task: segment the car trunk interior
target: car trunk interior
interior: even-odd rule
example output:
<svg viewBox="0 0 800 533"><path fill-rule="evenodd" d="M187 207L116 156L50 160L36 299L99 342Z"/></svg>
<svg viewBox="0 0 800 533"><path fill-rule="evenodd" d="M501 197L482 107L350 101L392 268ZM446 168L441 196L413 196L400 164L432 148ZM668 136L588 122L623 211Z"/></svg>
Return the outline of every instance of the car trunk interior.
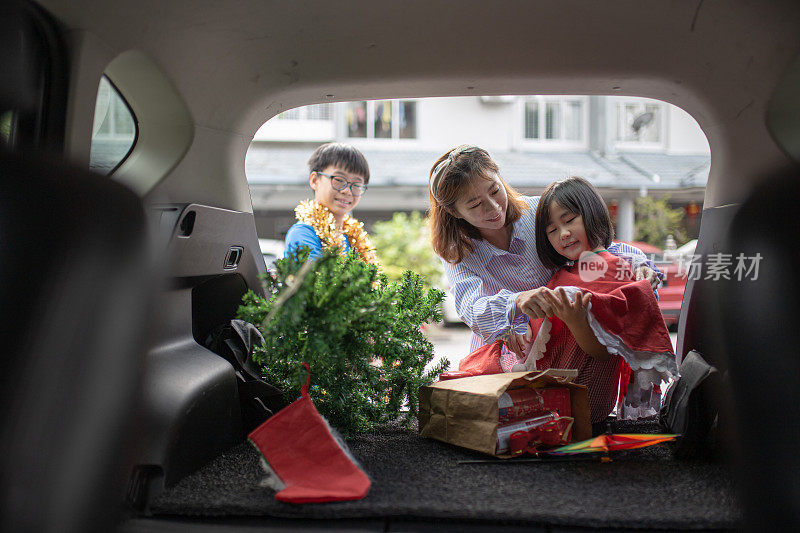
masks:
<svg viewBox="0 0 800 533"><path fill-rule="evenodd" d="M272 490L260 484L264 476L257 451L246 442L233 447L153 500L148 510L156 517L193 519L215 517L264 517L323 520L366 519L383 521L389 530L407 521L419 523L472 522L494 529L504 526L548 526L556 530L571 527L614 529L733 529L741 520L740 506L731 474L725 464L704 460L676 461L668 447L655 446L612 457L610 464L596 459L543 463L496 459L441 442L420 438L413 429L387 428L381 432L349 438L350 449L374 483L364 500L318 505L293 505L275 501ZM659 426L655 420L614 423L614 431L627 433L656 432ZM490 460L486 463L461 463L472 460Z"/></svg>
<svg viewBox="0 0 800 533"><path fill-rule="evenodd" d="M773 171L787 167L797 155L797 123L782 119L782 111L797 118L800 6L796 2L634 1L609 4L589 0L529 2L396 2L377 7L372 1L282 3L245 0L239 2L39 0L63 40L69 68L63 158L86 168L98 80L105 74L124 95L137 119L138 137L131 154L106 182L134 191L147 218L148 250L159 280L140 283L150 307L137 316L136 340L121 334L115 358L130 353L126 384L98 390L98 404L113 406L118 441L114 453L103 448L105 464L115 464L124 481L97 478L96 486L124 493L121 531L178 531L329 528L373 531L476 530L727 530L760 523L771 505L797 520L796 492L787 477L797 464L787 451L798 424L770 414L768 431L790 425L770 442L781 452L762 458L755 441L735 433L717 456L678 461L666 445L613 456L611 461L464 463L486 457L394 427L348 439L349 446L374 485L365 500L301 506L279 503L265 485L257 451L245 440L235 372L230 363L203 346L211 330L234 318L240 297L248 290L264 293L259 278L264 269L244 167L247 148L259 126L282 111L313 103L407 97L524 94L619 94L650 97L676 104L693 116L707 135L712 156L697 255L732 249L728 232L741 205ZM754 345L729 341L735 317L714 285L690 281L686 287L678 330L678 359L695 348L730 375L737 396L727 399L741 429L742 402L755 401L764 371L740 364L741 349ZM51 526L65 516L80 526L92 523L45 502L40 517L30 514L28 525L46 516ZM656 419L613 422L614 432L660 433ZM33 502L47 478L44 466L39 477L18 494ZM48 419L55 431L73 423L70 413ZM784 391L795 377L791 366L774 390ZM62 447L85 445L79 434ZM770 355L783 350L777 339L770 344ZM101 299L86 298L79 301L85 309ZM39 446L20 439L16 449ZM773 357L771 371L785 362Z"/></svg>

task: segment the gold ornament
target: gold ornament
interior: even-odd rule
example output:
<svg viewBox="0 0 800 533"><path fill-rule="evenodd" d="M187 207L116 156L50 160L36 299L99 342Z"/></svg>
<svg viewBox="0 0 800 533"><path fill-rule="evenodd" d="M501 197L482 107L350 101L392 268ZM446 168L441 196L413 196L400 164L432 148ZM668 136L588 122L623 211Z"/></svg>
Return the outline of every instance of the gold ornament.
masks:
<svg viewBox="0 0 800 533"><path fill-rule="evenodd" d="M299 204L295 209L296 218L300 222L308 224L313 227L324 248L336 248L344 255L344 245L342 241L343 234L347 236L351 247L357 250L361 259L366 263L379 265L375 248L363 227L363 223L346 214L343 223L343 230L337 230L334 216L326 207L313 200L307 200Z"/></svg>

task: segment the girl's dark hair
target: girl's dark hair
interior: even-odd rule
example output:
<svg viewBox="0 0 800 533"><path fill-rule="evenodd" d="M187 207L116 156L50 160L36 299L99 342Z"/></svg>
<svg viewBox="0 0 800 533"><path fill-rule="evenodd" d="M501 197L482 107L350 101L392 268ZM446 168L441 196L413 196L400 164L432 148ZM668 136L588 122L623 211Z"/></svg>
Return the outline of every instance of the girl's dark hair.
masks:
<svg viewBox="0 0 800 533"><path fill-rule="evenodd" d="M537 208L535 220L535 235L537 252L540 259L544 265L550 268L556 268L564 265L570 260L555 251L548 238L546 230L550 223L551 209L555 201L570 212L581 215L590 247L594 248L601 245L608 247L611 243L614 236L614 230L607 207L596 188L582 177L570 177L550 184L543 192Z"/></svg>
<svg viewBox="0 0 800 533"><path fill-rule="evenodd" d="M344 170L363 177L365 183L369 183L369 167L365 157L358 149L350 145L339 143L326 143L318 147L311 156L308 162L310 172L320 172L329 166L338 166Z"/></svg>
<svg viewBox="0 0 800 533"><path fill-rule="evenodd" d="M431 170L429 181L431 242L435 253L451 264L457 264L474 251L471 239L482 240L479 230L458 216L455 206L457 200L463 196L471 185L473 178L492 180L496 175L507 193L506 226L518 220L523 212L529 208L525 199L499 176L499 168L486 151L474 146L465 147L461 146L447 152L437 159ZM449 158L445 168L441 169L441 176L436 181L434 174L438 166Z"/></svg>

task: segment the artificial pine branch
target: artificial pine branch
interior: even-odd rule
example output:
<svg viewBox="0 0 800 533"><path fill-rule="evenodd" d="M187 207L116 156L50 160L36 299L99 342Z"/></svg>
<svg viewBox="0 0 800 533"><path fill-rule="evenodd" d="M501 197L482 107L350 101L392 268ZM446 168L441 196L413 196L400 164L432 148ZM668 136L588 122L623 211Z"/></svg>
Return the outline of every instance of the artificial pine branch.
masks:
<svg viewBox="0 0 800 533"><path fill-rule="evenodd" d="M424 368L433 358L433 347L419 328L422 323L441 320L440 305L445 293L437 289L426 289L419 275L407 270L399 282L391 282L374 266L363 263L354 251L345 258L334 251L324 251L310 269L306 265L309 253L306 249L276 263L275 272L265 276L267 299L249 291L243 298L237 317L255 323L265 338L265 344L255 349L253 359L260 366L263 379L284 389L287 402L295 400L300 395L300 386L305 383L305 373L300 363L306 362L310 365L313 385L309 392L317 407L330 423L346 435L371 430L381 424L398 420L407 427L416 417L418 388L433 382L437 375L449 367L446 359L426 373Z"/></svg>

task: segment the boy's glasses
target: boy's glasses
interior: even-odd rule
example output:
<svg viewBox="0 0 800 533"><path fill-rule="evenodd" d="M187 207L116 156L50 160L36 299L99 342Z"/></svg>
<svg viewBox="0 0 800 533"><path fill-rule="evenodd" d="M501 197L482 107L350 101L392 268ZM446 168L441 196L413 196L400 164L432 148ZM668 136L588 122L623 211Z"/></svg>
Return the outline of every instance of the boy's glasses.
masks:
<svg viewBox="0 0 800 533"><path fill-rule="evenodd" d="M362 183L353 182L349 182L343 177L335 175L331 175L321 172L316 173L329 178L333 189L339 191L343 191L349 186L353 196L361 196L367 189L367 185Z"/></svg>

